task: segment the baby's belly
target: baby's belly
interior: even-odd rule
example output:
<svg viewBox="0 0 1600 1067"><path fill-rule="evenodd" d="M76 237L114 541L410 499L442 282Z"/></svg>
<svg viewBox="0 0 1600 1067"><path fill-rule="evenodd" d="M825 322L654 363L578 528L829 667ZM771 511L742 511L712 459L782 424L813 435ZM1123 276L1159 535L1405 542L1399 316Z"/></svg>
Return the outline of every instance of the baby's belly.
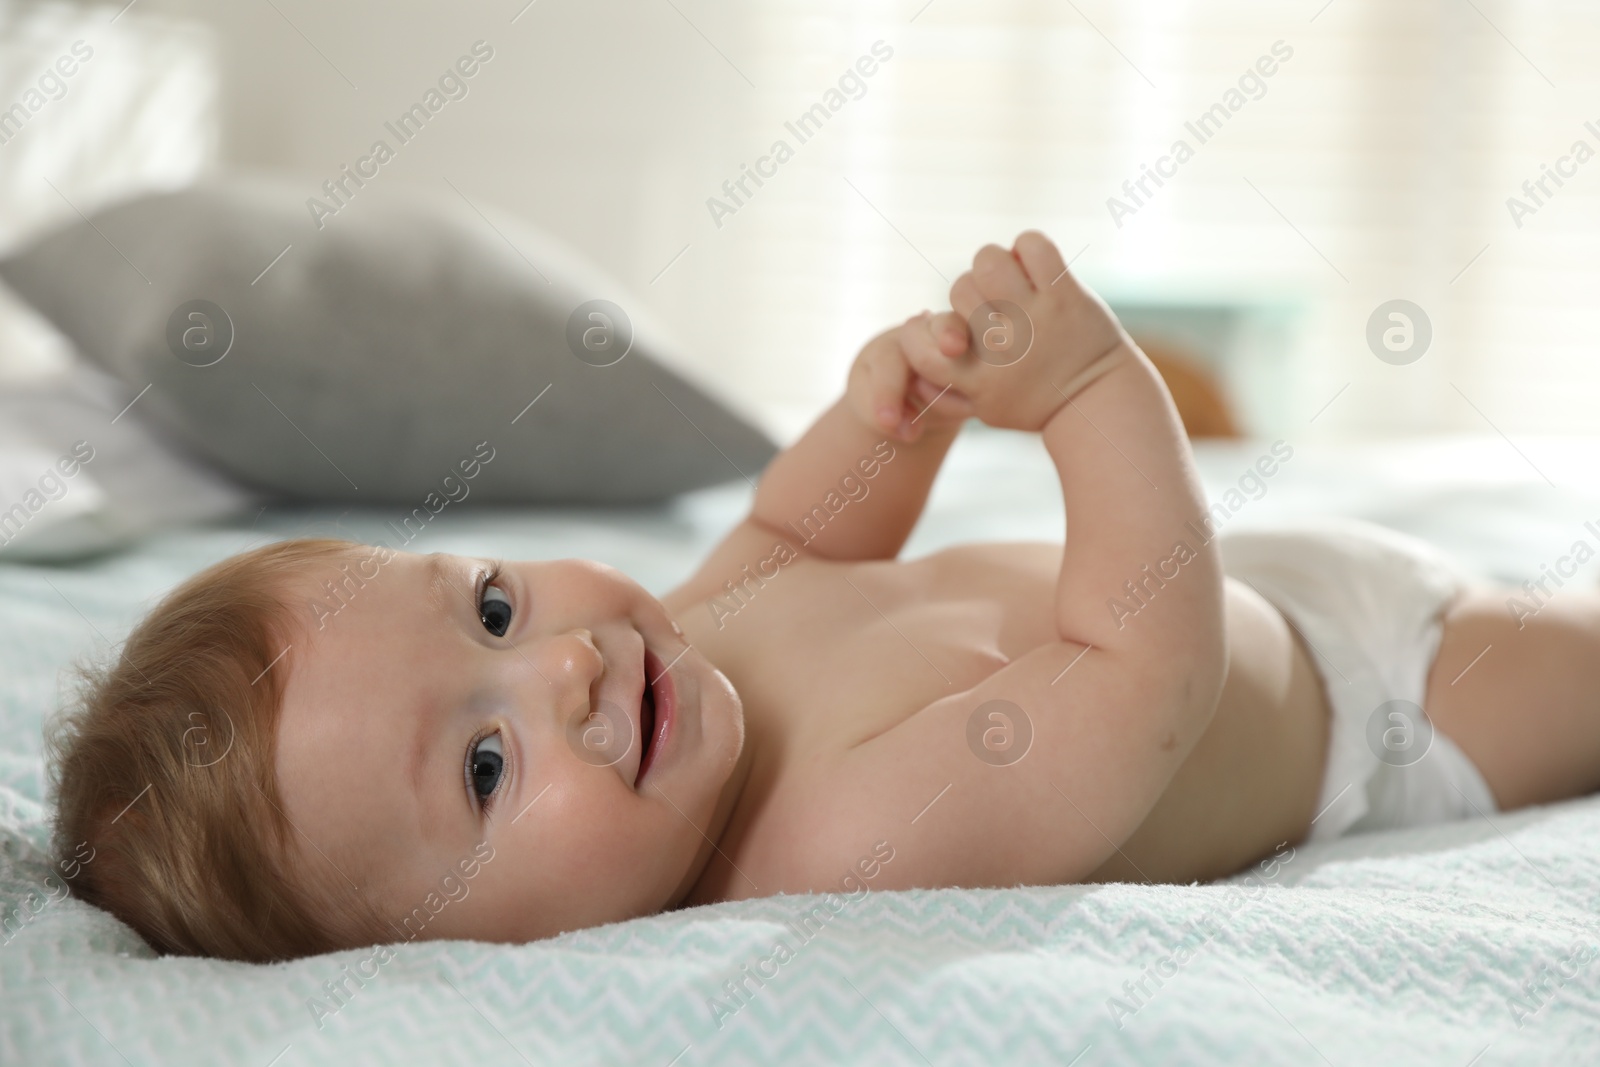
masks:
<svg viewBox="0 0 1600 1067"><path fill-rule="evenodd" d="M1312 656L1276 608L1242 582L1228 578L1226 602L1230 667L1212 724L1140 827L1086 882L1134 881L1185 882L1227 876L1270 853L1283 841L1294 845L1308 833L1325 768L1330 712L1325 688Z"/></svg>

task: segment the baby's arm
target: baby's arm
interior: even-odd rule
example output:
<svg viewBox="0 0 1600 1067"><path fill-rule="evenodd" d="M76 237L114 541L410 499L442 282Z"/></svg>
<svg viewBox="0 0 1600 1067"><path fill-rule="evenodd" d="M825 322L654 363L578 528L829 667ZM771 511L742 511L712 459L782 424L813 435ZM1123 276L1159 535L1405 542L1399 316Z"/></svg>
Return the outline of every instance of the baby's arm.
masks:
<svg viewBox="0 0 1600 1067"><path fill-rule="evenodd" d="M864 424L842 396L792 445L773 459L761 478L752 507L751 520L778 534L800 551L836 560L895 558L921 514L934 479L959 430L959 424L935 426L910 442ZM812 540L801 542L796 532Z"/></svg>
<svg viewBox="0 0 1600 1067"><path fill-rule="evenodd" d="M850 370L846 391L797 442L774 459L761 479L750 520L796 541L795 532L806 538L804 550L832 560L889 559L897 555L924 508L932 482L971 407L964 398L951 394L933 401L939 391L912 371L912 358L941 358L942 351L957 355L968 347L965 322L951 312L936 317L924 312L876 336L864 346Z"/></svg>
<svg viewBox="0 0 1600 1067"><path fill-rule="evenodd" d="M970 316L984 301L1009 300L1026 310L1036 330L1035 348L1009 367L967 358L919 365L925 377L963 392L990 424L1042 431L1062 484L1069 526L1055 601L1059 640L1040 645L964 691L941 698L846 753L807 794L818 833L804 844L792 891L886 837L897 853L876 888L1079 881L1097 868L1143 821L1210 723L1226 673L1222 570L1216 545L1202 539L1204 503L1188 444L1171 398L1157 373L1097 298L1068 277L1057 252L1040 234L1024 234L1015 253L988 245L951 292L956 311ZM1132 618L1111 608L1114 599L1139 610ZM1130 599L1125 583L1142 586L1141 601ZM989 739L1023 746L1009 754Z"/></svg>
<svg viewBox="0 0 1600 1067"><path fill-rule="evenodd" d="M1057 591L1057 629L1065 639L1167 662L1175 669L1204 664L1202 679L1216 675L1226 655L1223 640L1223 577L1220 554L1208 531L1211 524L1191 448L1170 393L1149 358L1126 337L1109 354L1109 367L1052 416L1041 435L1058 473L1069 521Z"/></svg>
<svg viewBox="0 0 1600 1067"><path fill-rule="evenodd" d="M726 536L682 589L686 591L715 591L755 560L770 556L775 540L788 544L795 552L839 560L895 558L919 518L934 479L971 406L953 392L942 397L910 369L909 348L941 359L940 350L959 352L967 348L966 322L952 313L935 316L923 312L869 340L851 368L847 390L798 440L778 454L761 475L749 516ZM880 408L893 406L882 423L875 418Z"/></svg>

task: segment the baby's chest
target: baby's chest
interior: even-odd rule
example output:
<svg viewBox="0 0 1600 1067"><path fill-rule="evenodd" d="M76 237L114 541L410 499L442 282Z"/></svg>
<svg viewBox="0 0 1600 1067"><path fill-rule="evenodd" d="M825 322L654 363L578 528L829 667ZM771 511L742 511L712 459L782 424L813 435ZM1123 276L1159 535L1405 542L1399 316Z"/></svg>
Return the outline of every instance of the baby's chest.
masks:
<svg viewBox="0 0 1600 1067"><path fill-rule="evenodd" d="M937 699L973 686L1017 657L1055 638L1052 609L1062 546L1043 543L961 546L908 562L885 561L845 564L801 560L729 590L720 605L707 604L702 622L710 658L726 672L744 701L747 718L764 720L794 746L814 752L840 751L890 728Z"/></svg>

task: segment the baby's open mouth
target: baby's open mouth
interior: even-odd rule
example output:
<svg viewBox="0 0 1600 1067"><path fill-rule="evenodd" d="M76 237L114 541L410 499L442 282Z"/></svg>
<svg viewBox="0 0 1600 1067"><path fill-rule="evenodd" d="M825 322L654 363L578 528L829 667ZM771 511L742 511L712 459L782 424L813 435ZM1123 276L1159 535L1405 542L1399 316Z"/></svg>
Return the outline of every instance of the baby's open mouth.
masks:
<svg viewBox="0 0 1600 1067"><path fill-rule="evenodd" d="M647 653L644 660L644 684L642 690L639 720L639 728L641 736L641 756L635 780L636 788L651 760L656 718L655 696L649 673L649 661Z"/></svg>

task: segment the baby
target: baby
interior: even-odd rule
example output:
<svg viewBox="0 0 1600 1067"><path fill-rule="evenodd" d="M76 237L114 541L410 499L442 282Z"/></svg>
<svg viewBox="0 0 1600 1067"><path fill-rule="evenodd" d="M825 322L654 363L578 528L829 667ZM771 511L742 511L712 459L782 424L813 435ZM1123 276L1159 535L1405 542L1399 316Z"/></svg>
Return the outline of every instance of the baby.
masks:
<svg viewBox="0 0 1600 1067"><path fill-rule="evenodd" d="M1600 788L1600 596L1505 590L1466 577L1421 541L1336 518L1269 531L1217 533L1175 406L1151 363L1040 232L1026 231L1010 250L988 244L950 289L951 313L918 315L870 340L851 367L846 394L764 472L750 512L682 585L658 599L614 568L581 559L506 562L317 540L284 541L226 560L189 580L153 611L50 738L60 851L93 845L72 889L129 922L159 951L264 961L421 937L520 942L675 908L780 893L1125 881L1185 883L1224 876L1294 843L1558 800ZM1058 473L1071 532L1063 543L970 543L908 561L897 558L962 422L1039 433ZM1506 611L1507 592L1538 601L1528 612Z"/></svg>

